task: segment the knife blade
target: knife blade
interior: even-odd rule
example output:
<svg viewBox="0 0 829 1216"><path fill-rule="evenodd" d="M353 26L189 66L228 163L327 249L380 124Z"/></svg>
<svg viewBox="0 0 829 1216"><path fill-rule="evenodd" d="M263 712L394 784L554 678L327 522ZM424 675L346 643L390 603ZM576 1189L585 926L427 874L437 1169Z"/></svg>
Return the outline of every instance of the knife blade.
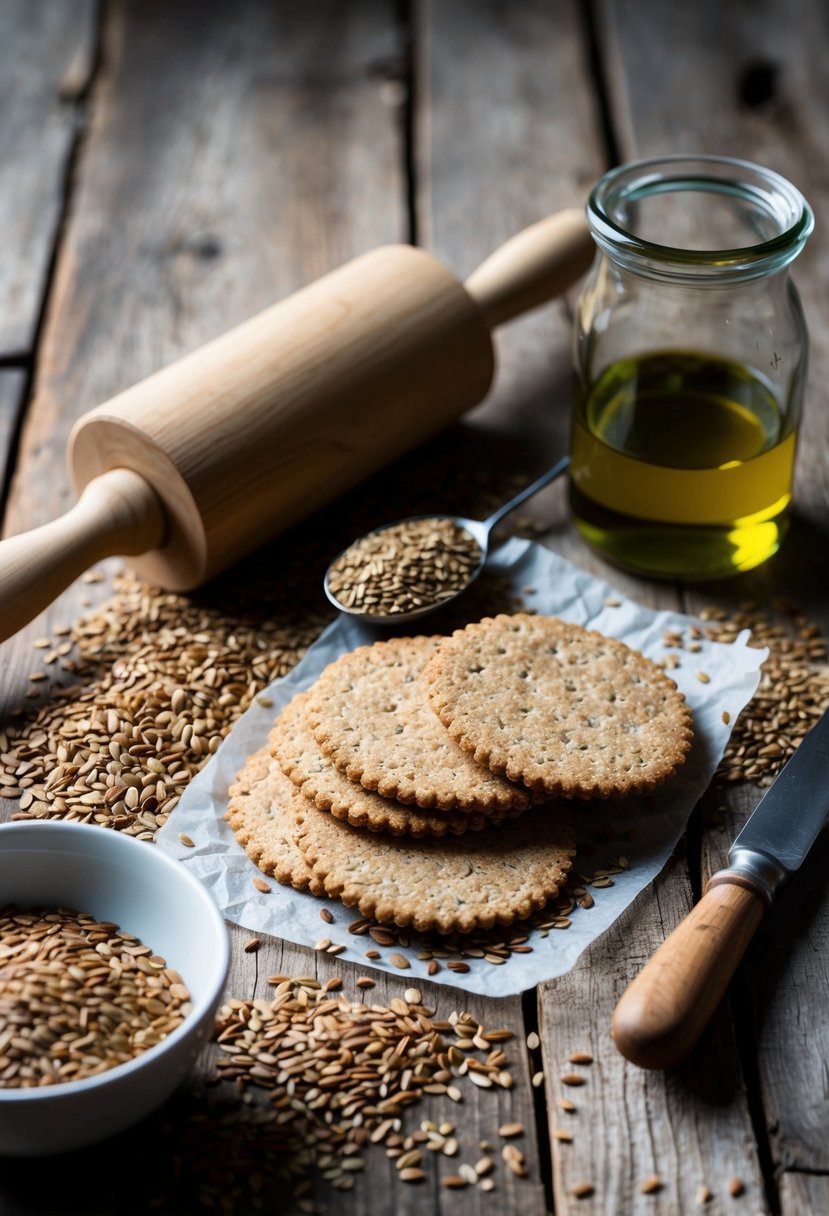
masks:
<svg viewBox="0 0 829 1216"><path fill-rule="evenodd" d="M646 1068L666 1068L680 1063L694 1046L720 1000L779 885L801 865L829 816L829 708L806 736L754 810L729 850L729 866L711 876L702 899L664 942L621 997L613 1017L611 1033L619 1052L632 1062Z"/></svg>

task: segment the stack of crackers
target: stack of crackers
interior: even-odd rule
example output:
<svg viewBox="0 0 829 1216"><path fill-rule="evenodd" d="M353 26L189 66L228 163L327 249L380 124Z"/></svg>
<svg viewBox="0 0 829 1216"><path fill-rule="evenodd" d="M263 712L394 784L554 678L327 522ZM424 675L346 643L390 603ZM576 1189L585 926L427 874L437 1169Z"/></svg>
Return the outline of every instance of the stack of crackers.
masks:
<svg viewBox="0 0 829 1216"><path fill-rule="evenodd" d="M250 856L264 872L297 889L335 898L377 921L445 933L470 931L524 919L556 896L574 858L573 816L586 801L643 793L668 780L684 760L692 738L689 710L675 684L654 663L619 641L554 618L517 613L487 618L445 637L395 638L359 648L329 665L311 690L296 695L276 720L266 747L249 758L231 790L227 819Z"/></svg>

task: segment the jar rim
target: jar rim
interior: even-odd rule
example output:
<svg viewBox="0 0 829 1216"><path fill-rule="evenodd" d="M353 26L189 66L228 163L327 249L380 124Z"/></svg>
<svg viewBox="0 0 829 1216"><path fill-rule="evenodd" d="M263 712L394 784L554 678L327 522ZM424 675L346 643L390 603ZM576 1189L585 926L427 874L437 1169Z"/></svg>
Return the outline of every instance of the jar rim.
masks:
<svg viewBox="0 0 829 1216"><path fill-rule="evenodd" d="M752 162L725 156L675 154L629 162L606 172L591 192L586 209L591 231L600 248L634 272L677 281L710 277L729 280L763 276L788 264L797 256L814 227L814 214L801 192L782 175ZM736 247L713 249L688 249L651 242L628 230L612 216L618 205L658 194L693 190L739 197L751 203L779 226L780 232L761 241Z"/></svg>

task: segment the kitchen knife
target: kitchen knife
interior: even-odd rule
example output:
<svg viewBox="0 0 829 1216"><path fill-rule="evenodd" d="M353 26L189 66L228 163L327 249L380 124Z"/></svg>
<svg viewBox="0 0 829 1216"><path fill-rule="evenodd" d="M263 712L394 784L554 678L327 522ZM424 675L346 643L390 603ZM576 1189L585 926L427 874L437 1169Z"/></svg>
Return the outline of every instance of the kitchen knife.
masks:
<svg viewBox="0 0 829 1216"><path fill-rule="evenodd" d="M701 900L666 940L624 993L615 1010L611 1032L619 1052L632 1062L646 1068L669 1068L684 1059L699 1037L721 999L753 935L781 882L799 868L829 815L829 709L807 735L759 803L731 847L728 867L712 875Z"/></svg>

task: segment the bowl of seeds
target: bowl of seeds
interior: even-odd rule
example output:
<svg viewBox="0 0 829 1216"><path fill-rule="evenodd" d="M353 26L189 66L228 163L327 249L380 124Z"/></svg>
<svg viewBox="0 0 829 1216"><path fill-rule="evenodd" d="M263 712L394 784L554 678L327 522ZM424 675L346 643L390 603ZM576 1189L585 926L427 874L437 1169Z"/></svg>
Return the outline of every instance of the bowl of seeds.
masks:
<svg viewBox="0 0 829 1216"><path fill-rule="evenodd" d="M99 1141L134 1123L163 1102L183 1080L210 1035L228 971L229 947L226 927L208 892L179 864L149 844L94 825L37 821L0 825L0 1154L28 1156L58 1152Z"/></svg>

